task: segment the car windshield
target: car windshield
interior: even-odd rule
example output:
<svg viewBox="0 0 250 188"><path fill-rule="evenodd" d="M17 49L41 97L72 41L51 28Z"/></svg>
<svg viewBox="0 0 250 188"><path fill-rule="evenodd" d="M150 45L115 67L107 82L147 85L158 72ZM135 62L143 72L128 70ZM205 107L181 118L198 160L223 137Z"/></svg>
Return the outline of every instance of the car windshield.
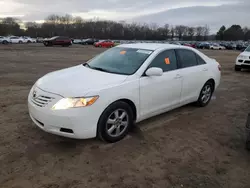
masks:
<svg viewBox="0 0 250 188"><path fill-rule="evenodd" d="M245 50L246 52L250 52L250 46L248 46Z"/></svg>
<svg viewBox="0 0 250 188"><path fill-rule="evenodd" d="M55 37L49 38L52 40L58 38L58 36L53 36Z"/></svg>
<svg viewBox="0 0 250 188"><path fill-rule="evenodd" d="M92 59L87 62L89 68L90 68L102 71L107 72L118 74L129 75L134 74L144 62L150 55L153 51L149 50L138 49L132 48L128 48L116 47L106 51Z"/></svg>

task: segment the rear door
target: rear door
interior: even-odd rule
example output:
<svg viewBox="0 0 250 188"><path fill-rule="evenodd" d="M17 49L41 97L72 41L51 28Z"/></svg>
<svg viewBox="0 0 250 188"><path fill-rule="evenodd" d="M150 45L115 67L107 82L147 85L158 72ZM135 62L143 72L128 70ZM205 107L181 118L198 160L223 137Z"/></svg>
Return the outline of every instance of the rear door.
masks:
<svg viewBox="0 0 250 188"><path fill-rule="evenodd" d="M54 44L55 45L62 45L63 43L63 37L59 37L55 39Z"/></svg>
<svg viewBox="0 0 250 188"><path fill-rule="evenodd" d="M179 65L180 69L180 73L183 77L182 89L181 96L181 100L180 100L182 104L185 104L196 101L198 98L201 90L203 86L209 78L209 67L203 59L197 54L194 51L186 49L177 49L176 51Z"/></svg>

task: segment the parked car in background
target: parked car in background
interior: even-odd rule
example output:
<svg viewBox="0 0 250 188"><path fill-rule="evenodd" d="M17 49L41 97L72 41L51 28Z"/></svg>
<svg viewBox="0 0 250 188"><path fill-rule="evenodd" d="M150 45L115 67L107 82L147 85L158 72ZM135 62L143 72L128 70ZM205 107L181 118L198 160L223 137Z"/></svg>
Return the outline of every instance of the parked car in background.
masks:
<svg viewBox="0 0 250 188"><path fill-rule="evenodd" d="M224 50L225 48L225 47L218 44L211 44L210 47L210 49L215 50Z"/></svg>
<svg viewBox="0 0 250 188"><path fill-rule="evenodd" d="M187 43L185 43L182 45L195 48L196 47L195 44Z"/></svg>
<svg viewBox="0 0 250 188"><path fill-rule="evenodd" d="M169 44L180 45L181 45L181 43L173 41L174 42L169 42Z"/></svg>
<svg viewBox="0 0 250 188"><path fill-rule="evenodd" d="M10 38L4 36L0 36L0 43L3 44L7 44L11 43L11 42Z"/></svg>
<svg viewBox="0 0 250 188"><path fill-rule="evenodd" d="M44 38L40 37L37 37L36 40L37 43L43 43Z"/></svg>
<svg viewBox="0 0 250 188"><path fill-rule="evenodd" d="M89 39L83 39L81 43L83 45L95 45L93 44L100 41L97 39L91 38L87 38Z"/></svg>
<svg viewBox="0 0 250 188"><path fill-rule="evenodd" d="M201 107L208 105L214 92L219 85L221 76L220 67L219 63L214 59L208 57L196 49L188 47L166 44L158 44L138 43L136 44L123 44L108 50L90 60L84 64L50 73L41 78L33 85L28 96L28 107L30 116L34 123L41 129L47 132L54 134L72 138L83 139L97 137L108 142L115 142L124 138L135 123L187 104L195 102Z"/></svg>
<svg viewBox="0 0 250 188"><path fill-rule="evenodd" d="M52 46L56 45L65 46L69 47L68 46L72 45L72 41L71 38L62 36L57 36L53 37L49 39L45 39L43 40L43 44L46 46Z"/></svg>
<svg viewBox="0 0 250 188"><path fill-rule="evenodd" d="M249 46L237 57L235 65L235 71L241 71L241 69L250 69L250 46Z"/></svg>
<svg viewBox="0 0 250 188"><path fill-rule="evenodd" d="M83 39L74 39L71 41L75 44L81 44L82 40Z"/></svg>
<svg viewBox="0 0 250 188"><path fill-rule="evenodd" d="M197 46L197 48L202 49L210 49L210 43L206 42L201 42L203 43L199 43Z"/></svg>
<svg viewBox="0 0 250 188"><path fill-rule="evenodd" d="M17 44L20 43L18 44L26 43L25 39L21 37L15 36L11 36L10 38L9 36L11 43L16 44Z"/></svg>
<svg viewBox="0 0 250 188"><path fill-rule="evenodd" d="M236 46L236 50L244 51L247 47L247 45L245 44L237 44Z"/></svg>
<svg viewBox="0 0 250 188"><path fill-rule="evenodd" d="M97 47L104 47L108 48L116 46L115 45L115 43L113 41L109 40L105 40L101 41L94 43L94 46Z"/></svg>
<svg viewBox="0 0 250 188"><path fill-rule="evenodd" d="M227 48L225 49L232 50L236 50L236 44L232 43L227 43L225 47Z"/></svg>
<svg viewBox="0 0 250 188"><path fill-rule="evenodd" d="M24 36L20 38L23 38L25 44L26 43L36 43L36 39L30 38L32 37L30 37Z"/></svg>

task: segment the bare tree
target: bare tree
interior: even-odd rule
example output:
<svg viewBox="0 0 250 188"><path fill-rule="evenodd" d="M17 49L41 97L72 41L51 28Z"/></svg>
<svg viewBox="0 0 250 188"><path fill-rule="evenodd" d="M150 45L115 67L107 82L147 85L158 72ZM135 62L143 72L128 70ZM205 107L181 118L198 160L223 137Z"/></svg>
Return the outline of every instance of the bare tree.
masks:
<svg viewBox="0 0 250 188"><path fill-rule="evenodd" d="M185 33L186 27L187 26L180 25L175 27L175 32L179 39L180 40L182 40L183 34Z"/></svg>
<svg viewBox="0 0 250 188"><path fill-rule="evenodd" d="M193 27L188 27L187 31L188 29L187 33L188 33L189 40L193 40L193 37L195 33L195 28Z"/></svg>

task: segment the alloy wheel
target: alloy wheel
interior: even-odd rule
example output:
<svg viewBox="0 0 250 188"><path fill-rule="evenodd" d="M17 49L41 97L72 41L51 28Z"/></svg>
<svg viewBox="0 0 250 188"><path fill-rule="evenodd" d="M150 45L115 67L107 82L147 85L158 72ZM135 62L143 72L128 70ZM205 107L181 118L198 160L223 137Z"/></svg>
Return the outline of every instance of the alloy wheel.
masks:
<svg viewBox="0 0 250 188"><path fill-rule="evenodd" d="M212 90L210 85L207 85L203 88L202 93L201 99L204 104L208 102L212 94Z"/></svg>
<svg viewBox="0 0 250 188"><path fill-rule="evenodd" d="M124 131L126 130L129 123L129 117L127 112L123 109L118 109L111 113L107 120L106 125L106 131L109 136L114 137L118 137L123 134Z"/></svg>

